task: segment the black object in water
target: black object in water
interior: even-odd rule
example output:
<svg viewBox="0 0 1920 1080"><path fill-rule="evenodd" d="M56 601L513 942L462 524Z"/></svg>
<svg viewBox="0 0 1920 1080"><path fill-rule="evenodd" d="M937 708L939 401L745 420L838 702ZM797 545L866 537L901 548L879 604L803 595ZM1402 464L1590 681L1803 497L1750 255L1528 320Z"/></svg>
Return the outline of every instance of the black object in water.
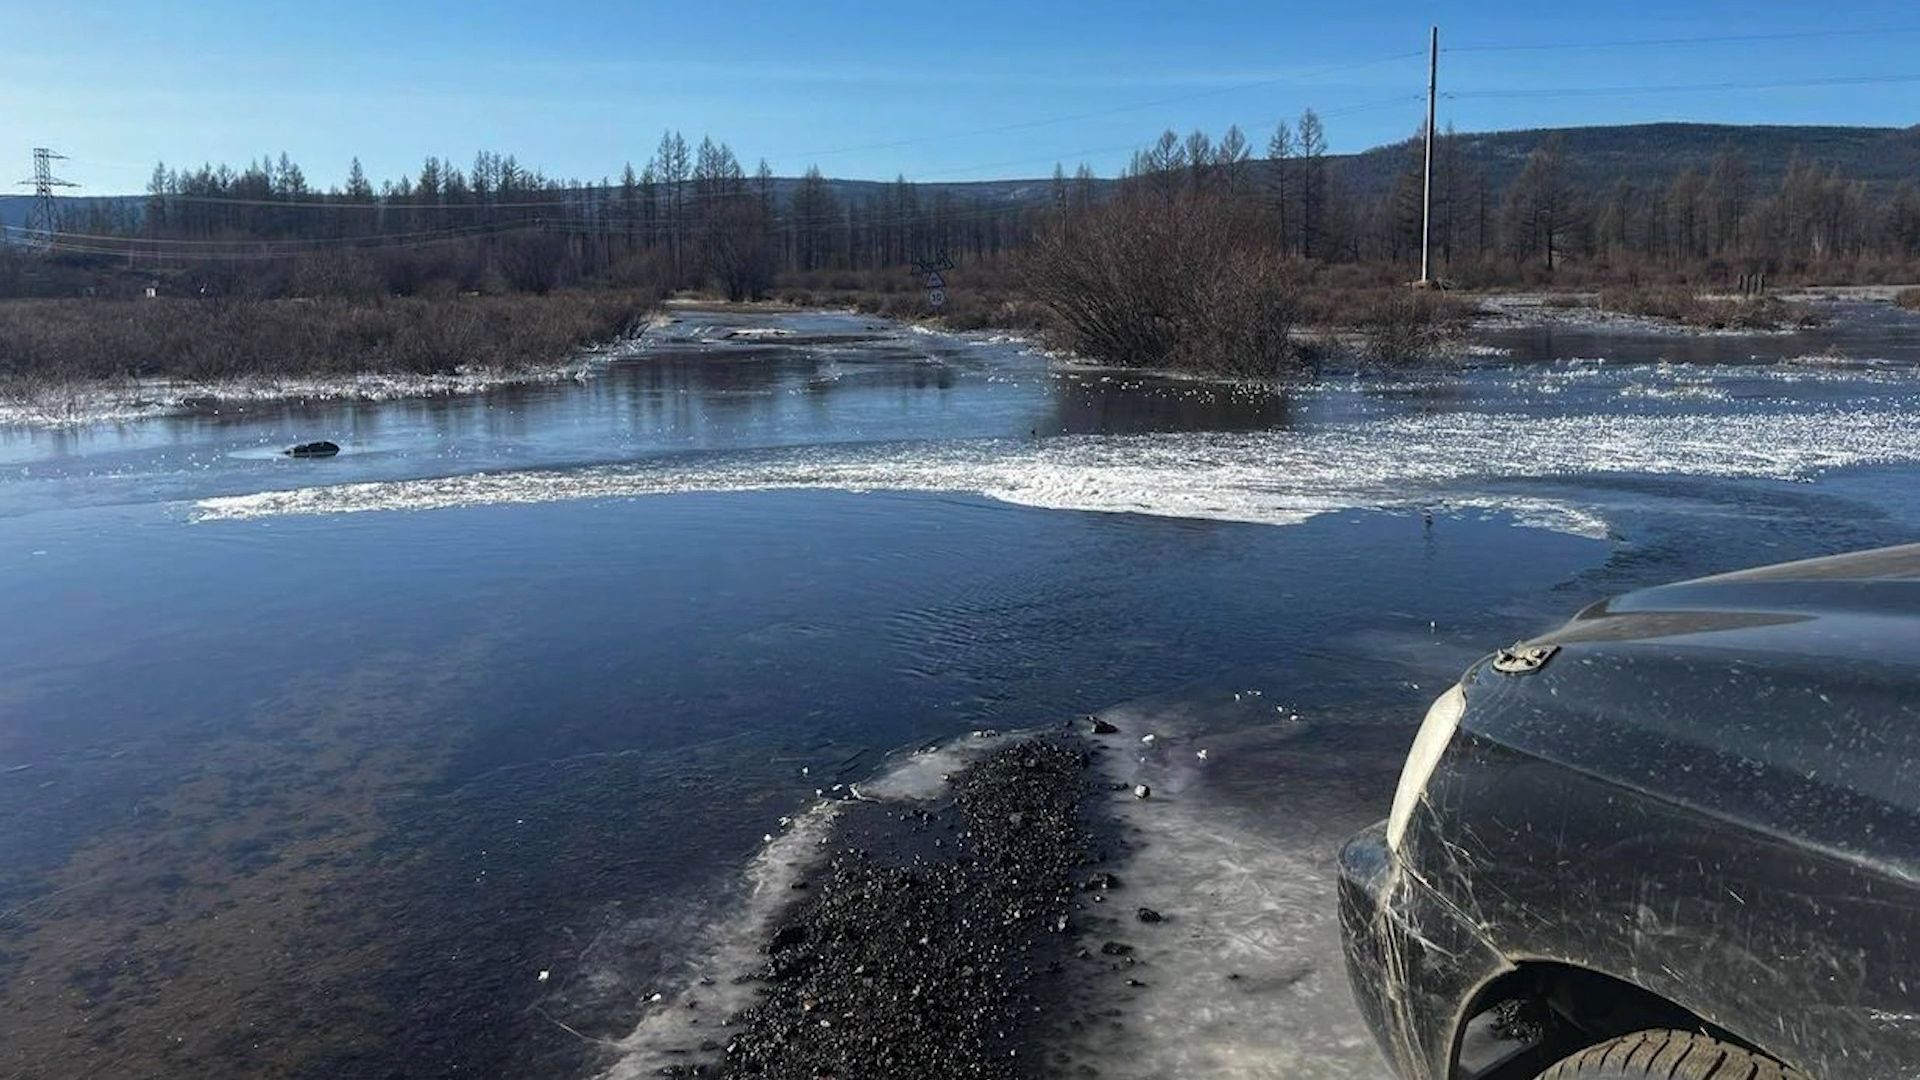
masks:
<svg viewBox="0 0 1920 1080"><path fill-rule="evenodd" d="M339 453L340 447L331 441L321 440L294 445L282 452L292 457L330 457Z"/></svg>

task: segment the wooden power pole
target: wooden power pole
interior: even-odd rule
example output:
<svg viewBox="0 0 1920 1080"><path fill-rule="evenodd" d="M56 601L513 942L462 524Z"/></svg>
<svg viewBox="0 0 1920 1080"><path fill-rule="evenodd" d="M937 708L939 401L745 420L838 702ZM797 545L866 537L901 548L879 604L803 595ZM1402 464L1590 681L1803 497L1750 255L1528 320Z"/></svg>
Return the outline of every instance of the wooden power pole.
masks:
<svg viewBox="0 0 1920 1080"><path fill-rule="evenodd" d="M1435 115L1436 111L1438 30L1436 25L1430 28L1429 75L1425 132L1421 255L1420 274L1416 286L1429 287L1433 284L1431 277L1431 243L1433 170L1435 139Z"/></svg>

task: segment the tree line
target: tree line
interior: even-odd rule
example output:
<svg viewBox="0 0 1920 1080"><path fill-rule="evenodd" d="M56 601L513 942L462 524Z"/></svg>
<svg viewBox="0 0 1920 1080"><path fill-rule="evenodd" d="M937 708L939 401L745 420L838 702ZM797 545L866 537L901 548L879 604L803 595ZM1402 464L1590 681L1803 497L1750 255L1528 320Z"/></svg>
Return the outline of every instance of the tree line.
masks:
<svg viewBox="0 0 1920 1080"><path fill-rule="evenodd" d="M750 173L727 143L667 130L646 162L595 182L552 178L510 156L483 151L466 167L428 156L417 173L375 184L355 158L342 183L320 190L285 153L243 167L154 168L144 200L93 201L64 220L58 248L78 258L122 257L133 268L177 268L201 280L273 278L238 263L275 264L290 280L305 266L308 286L411 293L436 288L541 292L581 281L648 278L667 288L710 286L735 299L764 296L783 272L898 270L937 251L965 263L1057 251L1062 221L1181 205L1187 226L1208 233L1191 216L1193 198L1231 217L1260 252L1305 265L1401 271L1419 257L1422 221L1422 141L1406 141L1402 166L1385 192L1357 191L1316 113L1308 109L1257 148L1237 126L1221 134L1163 132L1111 180L1057 166L1046 198L1023 201L904 180L849 189L810 167L797 179L778 181L764 159ZM1602 188L1583 188L1558 136L1539 143L1515 178L1496 188L1450 128L1435 141L1432 235L1440 276L1468 285L1640 276L1709 280L1751 273L1783 275L1873 263L1911 267L1920 262L1920 192L1913 181L1876 189L1813 161L1795 159L1778 184L1762 188L1739 149L1728 143L1711 159L1667 177L1621 176Z"/></svg>

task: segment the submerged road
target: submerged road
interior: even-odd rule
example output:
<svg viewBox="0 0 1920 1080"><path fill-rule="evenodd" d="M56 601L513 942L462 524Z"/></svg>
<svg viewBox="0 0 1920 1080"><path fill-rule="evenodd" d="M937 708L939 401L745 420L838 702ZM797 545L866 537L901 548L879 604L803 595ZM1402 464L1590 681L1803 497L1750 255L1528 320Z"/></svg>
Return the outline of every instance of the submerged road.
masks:
<svg viewBox="0 0 1920 1080"><path fill-rule="evenodd" d="M1076 965L1044 996L1040 1074L1091 1066L1108 1076L1376 1076L1380 1063L1350 1009L1333 924L1330 857L1345 834L1384 815L1401 754L1424 707L1469 661L1613 591L1745 565L1911 539L1920 525L1920 394L1902 316L1876 308L1804 340L1498 332L1486 344L1513 351L1467 370L1251 386L1065 366L1008 339L930 333L844 314L688 311L588 379L421 400L245 403L123 422L0 429L0 821L0 1074L183 1076L595 1075L636 1071L664 1048L721 1056L713 1020L759 965L801 878L847 843L912 857L912 836L837 810L852 784L902 815L943 814L949 759L908 751L1057 726L1096 710L1116 725L1088 774L1119 891L1071 917L1132 951ZM293 461L276 450L319 438L341 445L335 458Z"/></svg>

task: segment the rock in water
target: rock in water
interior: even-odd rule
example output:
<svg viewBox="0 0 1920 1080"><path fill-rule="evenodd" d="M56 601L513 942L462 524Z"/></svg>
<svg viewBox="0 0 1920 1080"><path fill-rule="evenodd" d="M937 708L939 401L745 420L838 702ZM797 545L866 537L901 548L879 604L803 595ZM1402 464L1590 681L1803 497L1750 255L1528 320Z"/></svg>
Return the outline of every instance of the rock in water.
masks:
<svg viewBox="0 0 1920 1080"><path fill-rule="evenodd" d="M1137 913L1138 920L1143 923L1159 923L1163 921L1164 917L1160 913L1153 909L1143 906L1138 908Z"/></svg>
<svg viewBox="0 0 1920 1080"><path fill-rule="evenodd" d="M1096 735L1113 734L1118 733L1118 728L1110 722L1101 719L1096 716L1089 715L1086 719L1091 723L1091 733Z"/></svg>
<svg viewBox="0 0 1920 1080"><path fill-rule="evenodd" d="M1134 787L1133 792L1134 796L1139 799L1148 799L1151 795L1151 789L1149 785L1143 784L1139 784Z"/></svg>
<svg viewBox="0 0 1920 1080"><path fill-rule="evenodd" d="M330 457L339 453L340 447L335 443L325 440L320 440L295 445L282 452L286 455L296 457Z"/></svg>

